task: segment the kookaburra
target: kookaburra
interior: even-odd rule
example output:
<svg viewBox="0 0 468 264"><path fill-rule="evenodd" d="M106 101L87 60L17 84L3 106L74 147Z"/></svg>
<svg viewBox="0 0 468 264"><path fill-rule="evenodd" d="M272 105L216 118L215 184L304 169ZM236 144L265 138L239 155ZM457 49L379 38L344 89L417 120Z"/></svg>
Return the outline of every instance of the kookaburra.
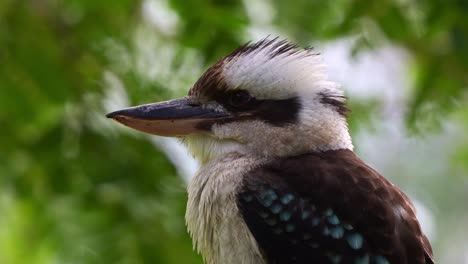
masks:
<svg viewBox="0 0 468 264"><path fill-rule="evenodd" d="M416 218L414 206L404 193L365 163L354 153L346 119L348 111L343 93L335 82L328 79L319 55L309 48L303 49L287 41L267 38L258 42L244 45L222 58L207 70L193 86L185 97L169 101L138 106L115 111L106 116L129 127L151 134L181 138L202 166L189 184L186 222L196 248L208 264L308 263L315 264L337 263L364 264L433 264L432 249Z"/></svg>

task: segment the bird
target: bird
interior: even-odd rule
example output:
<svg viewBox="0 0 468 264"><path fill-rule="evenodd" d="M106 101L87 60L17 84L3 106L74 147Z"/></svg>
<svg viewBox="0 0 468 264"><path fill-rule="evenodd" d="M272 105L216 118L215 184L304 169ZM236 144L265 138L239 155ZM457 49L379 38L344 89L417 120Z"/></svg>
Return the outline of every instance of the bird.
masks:
<svg viewBox="0 0 468 264"><path fill-rule="evenodd" d="M131 128L155 135L179 138L200 164L200 168L188 185L188 199L185 219L195 249L207 264L227 263L260 264L306 263L335 264L425 264L434 263L431 245L421 228L412 202L401 190L360 159L354 151L347 121L349 110L344 93L339 84L329 78L322 57L312 47L303 48L285 39L267 37L258 41L246 43L220 59L205 71L189 90L187 97L126 108L109 113L107 117Z"/></svg>

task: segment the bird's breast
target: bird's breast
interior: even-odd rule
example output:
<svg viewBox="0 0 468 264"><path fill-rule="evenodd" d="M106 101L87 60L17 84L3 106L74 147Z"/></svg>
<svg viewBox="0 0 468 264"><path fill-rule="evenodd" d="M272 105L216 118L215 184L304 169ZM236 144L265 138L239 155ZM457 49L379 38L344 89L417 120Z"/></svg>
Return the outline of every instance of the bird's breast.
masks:
<svg viewBox="0 0 468 264"><path fill-rule="evenodd" d="M231 153L210 161L202 166L188 187L188 202L186 214L186 221L189 232L193 240L194 246L203 257L206 263L260 263L265 263L256 242L241 215L236 201L239 188L245 173L263 162L259 159L234 153Z"/></svg>

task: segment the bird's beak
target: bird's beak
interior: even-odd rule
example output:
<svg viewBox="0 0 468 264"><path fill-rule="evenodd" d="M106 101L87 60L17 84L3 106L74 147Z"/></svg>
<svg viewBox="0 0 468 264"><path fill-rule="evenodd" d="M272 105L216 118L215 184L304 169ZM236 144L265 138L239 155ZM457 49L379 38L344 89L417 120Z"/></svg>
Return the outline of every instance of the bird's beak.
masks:
<svg viewBox="0 0 468 264"><path fill-rule="evenodd" d="M227 113L219 112L209 109L203 108L202 106L193 104L186 98L181 98L158 103L142 105L123 109L107 114L106 117L111 118L124 125L147 133L163 136L181 136L198 133L205 131L207 126L209 126L217 120L227 116Z"/></svg>

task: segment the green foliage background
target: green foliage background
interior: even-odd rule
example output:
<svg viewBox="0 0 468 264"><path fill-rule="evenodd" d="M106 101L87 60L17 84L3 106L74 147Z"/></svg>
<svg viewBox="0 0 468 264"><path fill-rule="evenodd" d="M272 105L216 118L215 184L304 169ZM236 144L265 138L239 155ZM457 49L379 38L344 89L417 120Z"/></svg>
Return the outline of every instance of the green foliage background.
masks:
<svg viewBox="0 0 468 264"><path fill-rule="evenodd" d="M125 130L105 119L103 103L109 95L109 81L118 81L127 91L131 105L166 99L183 94L210 63L245 42L248 29L253 23L246 6L260 2L269 4L276 13L271 25L297 42L306 45L314 41L323 41L352 36L357 38L355 49L356 53L390 43L406 49L412 57L412 82L406 117L408 128L424 133L421 127L434 129L449 116L467 129L468 45L468 2L464 0L443 1L439 0L423 1L398 0L378 1L338 0L333 1L301 0L293 2L276 0L266 1L243 1L153 0L160 6L165 6L178 17L176 26L171 32L151 25L143 14L144 2L131 0L100 1L82 0L2 0L0 7L0 264L59 263L201 263L201 259L192 250L183 220L186 200L185 185L168 159L143 135ZM432 199L439 218L457 219L457 214L449 213L440 208L467 201L466 188L460 193L459 200L446 199L444 186L424 186L439 195ZM457 175L466 175L468 168L468 142L461 142L453 161L460 168ZM365 116L375 103L355 102L352 129L357 130L364 121L359 116ZM144 68L162 58L162 53L168 56L159 70L168 72L162 77ZM443 175L454 185L467 183L466 177L461 179L454 175ZM448 254L448 245L442 240L434 242L441 255ZM142 49L144 41L154 44L154 51Z"/></svg>

